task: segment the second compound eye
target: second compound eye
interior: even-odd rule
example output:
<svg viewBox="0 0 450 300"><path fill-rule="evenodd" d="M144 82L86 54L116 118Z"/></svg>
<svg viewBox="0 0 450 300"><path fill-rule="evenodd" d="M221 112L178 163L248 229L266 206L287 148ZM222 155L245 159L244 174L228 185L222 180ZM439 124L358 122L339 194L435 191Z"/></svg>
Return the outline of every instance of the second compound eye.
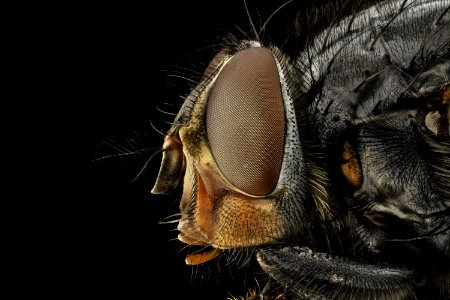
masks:
<svg viewBox="0 0 450 300"><path fill-rule="evenodd" d="M247 48L235 54L220 72L210 91L206 108L206 131L212 154L223 175L237 188L247 193L258 196L269 194L274 190L279 178L283 158L285 137L285 115L281 84L276 61L272 53L267 48Z"/></svg>

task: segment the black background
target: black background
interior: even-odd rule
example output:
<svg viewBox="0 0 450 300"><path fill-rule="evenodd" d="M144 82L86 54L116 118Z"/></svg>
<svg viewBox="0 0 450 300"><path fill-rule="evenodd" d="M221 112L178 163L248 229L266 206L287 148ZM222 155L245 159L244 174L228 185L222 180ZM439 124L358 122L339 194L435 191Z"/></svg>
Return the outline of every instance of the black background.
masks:
<svg viewBox="0 0 450 300"><path fill-rule="evenodd" d="M245 294L247 286L256 286L255 279L245 270L219 262L208 263L204 266L186 266L183 261L189 249L177 239L176 223L162 225L164 218L178 212L178 195L166 196L152 195L150 191L156 178L161 156L156 155L139 181L132 182L151 155L162 146L163 136L152 127L165 132L174 117L159 110L176 113L182 102L182 98L189 90L189 81L178 76L196 80L217 49L217 37L228 31L237 32L237 26L249 32L249 25L243 1L234 0L212 5L185 1L176 2L166 1L142 4L122 3L74 7L70 30L70 65L74 70L71 84L75 96L73 100L78 134L83 144L82 154L88 167L81 180L88 188L77 192L76 206L80 210L72 223L75 237L70 246L74 252L71 267L69 285L62 293L67 296L76 295L99 298L116 297L127 299L224 299ZM259 24L285 1L247 1L251 14ZM145 154L124 157L113 155L147 148ZM288 11L295 11L295 5L284 9ZM282 14L278 14L278 21L282 20Z"/></svg>

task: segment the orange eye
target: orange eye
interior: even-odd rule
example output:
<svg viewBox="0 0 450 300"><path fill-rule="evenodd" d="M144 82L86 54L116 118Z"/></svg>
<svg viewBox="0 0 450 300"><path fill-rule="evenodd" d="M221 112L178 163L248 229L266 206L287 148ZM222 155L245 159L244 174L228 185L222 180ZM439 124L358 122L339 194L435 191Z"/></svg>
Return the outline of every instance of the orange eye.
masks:
<svg viewBox="0 0 450 300"><path fill-rule="evenodd" d="M237 188L247 193L258 196L269 194L275 189L280 173L284 149L285 133L285 115L280 80L276 62L271 52L264 48L249 48L237 53L224 67L221 71L209 94L206 110L206 129L211 151L218 166L225 177Z"/></svg>

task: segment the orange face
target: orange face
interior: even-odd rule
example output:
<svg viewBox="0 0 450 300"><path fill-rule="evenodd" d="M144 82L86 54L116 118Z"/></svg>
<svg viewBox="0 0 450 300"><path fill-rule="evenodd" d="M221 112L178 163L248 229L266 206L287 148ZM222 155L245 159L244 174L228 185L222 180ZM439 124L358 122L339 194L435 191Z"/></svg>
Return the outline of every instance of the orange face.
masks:
<svg viewBox="0 0 450 300"><path fill-rule="evenodd" d="M283 69L272 50L255 45L248 45L244 49L232 55L219 54L219 63L209 67L203 81L186 100L188 109L182 109L175 123L183 124L173 126L166 137L162 164L156 184L152 191L156 194L169 192L182 183L183 191L180 203L181 217L178 227L180 241L188 244L213 247L211 252L191 255L185 260L189 264L200 264L215 257L224 249L247 247L278 242L291 233L300 230L303 226L286 219L285 211L302 211L310 199L302 198L308 193L292 182L300 183L305 181L305 177L295 116L291 98L285 86ZM287 195L297 194L298 202L282 201Z"/></svg>

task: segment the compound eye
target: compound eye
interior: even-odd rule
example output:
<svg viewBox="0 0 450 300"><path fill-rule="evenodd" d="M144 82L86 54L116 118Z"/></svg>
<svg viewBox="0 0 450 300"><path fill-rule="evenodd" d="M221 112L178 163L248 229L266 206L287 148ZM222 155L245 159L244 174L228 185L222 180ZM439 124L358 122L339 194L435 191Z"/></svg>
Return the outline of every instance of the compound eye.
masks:
<svg viewBox="0 0 450 300"><path fill-rule="evenodd" d="M284 150L285 132L285 116L281 85L277 65L273 55L267 48L249 48L236 53L220 72L209 94L206 110L206 131L212 154L223 175L237 188L251 195L260 196L271 193L275 188L279 178Z"/></svg>

